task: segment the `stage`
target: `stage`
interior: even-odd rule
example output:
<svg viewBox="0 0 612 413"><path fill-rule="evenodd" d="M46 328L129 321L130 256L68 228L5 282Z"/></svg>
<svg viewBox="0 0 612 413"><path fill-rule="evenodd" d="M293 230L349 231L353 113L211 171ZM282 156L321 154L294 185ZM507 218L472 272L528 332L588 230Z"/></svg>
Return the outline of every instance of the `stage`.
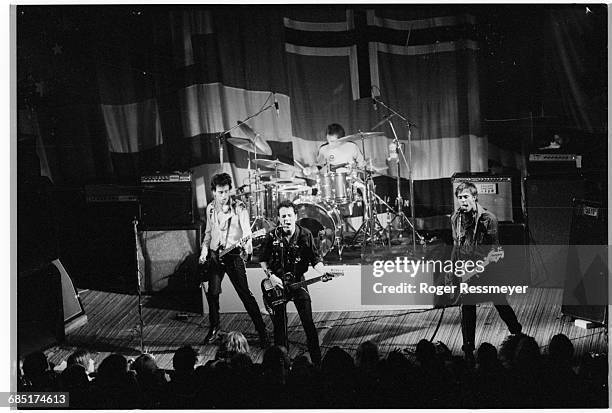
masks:
<svg viewBox="0 0 612 413"><path fill-rule="evenodd" d="M432 308L405 308L392 310L348 311L329 311L315 312L313 316L318 329L323 355L332 346L339 346L354 354L359 344L367 340L376 342L383 355L395 349L402 349L411 354L419 340L432 338L443 310ZM86 348L92 352L97 366L109 353L119 353L134 359L139 353L139 339L138 296L91 290L83 290L80 294L88 319L87 324L69 333L63 343L49 348L46 352L51 362L58 364L77 348ZM159 367L172 370L172 355L180 346L191 345L199 351L201 364L215 357L216 345L201 345L208 328L207 317L195 311L197 295L192 296L193 302L166 294L162 295L143 296L144 347L146 351L154 355ZM526 334L534 336L544 354L550 338L559 332L567 335L573 343L577 354L607 351L606 332L604 328L585 330L574 326L572 321L561 315L562 289L533 288L526 294L508 299L514 308ZM497 347L509 333L491 303L478 306L476 343L489 342ZM459 306L445 309L442 321L434 339L445 343L454 354L460 354L461 338ZM235 330L243 332L251 344L251 354L254 362L262 362L263 351L256 346L257 336L247 313L221 313L222 332ZM307 349L305 338L297 313L289 313L290 356L295 357ZM270 318L265 314L264 319L271 335L272 326ZM177 319L177 315L184 311L187 318ZM313 303L322 299L313 292Z"/></svg>

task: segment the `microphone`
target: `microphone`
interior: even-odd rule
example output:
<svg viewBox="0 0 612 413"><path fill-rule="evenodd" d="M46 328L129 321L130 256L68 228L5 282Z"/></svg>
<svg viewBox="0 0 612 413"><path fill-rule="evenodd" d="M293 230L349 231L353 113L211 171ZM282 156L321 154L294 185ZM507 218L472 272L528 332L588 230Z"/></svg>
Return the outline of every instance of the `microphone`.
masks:
<svg viewBox="0 0 612 413"><path fill-rule="evenodd" d="M280 115L279 105L278 101L275 100L274 103L274 105L276 112L278 118Z"/></svg>
<svg viewBox="0 0 612 413"><path fill-rule="evenodd" d="M372 97L372 100L373 108L376 112L378 110L378 106L377 101L375 97Z"/></svg>

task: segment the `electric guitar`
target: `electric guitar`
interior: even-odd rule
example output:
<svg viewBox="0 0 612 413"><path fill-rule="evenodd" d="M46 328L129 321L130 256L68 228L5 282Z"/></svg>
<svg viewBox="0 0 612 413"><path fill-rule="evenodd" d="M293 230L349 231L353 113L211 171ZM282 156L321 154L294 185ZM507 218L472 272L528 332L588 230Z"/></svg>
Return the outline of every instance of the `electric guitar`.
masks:
<svg viewBox="0 0 612 413"><path fill-rule="evenodd" d="M231 245L225 248L218 253L218 259L220 260L226 255L240 245L246 242L251 239L255 239L266 235L266 229L261 229L241 238L238 242Z"/></svg>
<svg viewBox="0 0 612 413"><path fill-rule="evenodd" d="M344 272L342 271L332 270L320 276L292 283L286 283L282 286L274 286L271 280L268 278L263 279L261 283L264 305L269 314L273 315L275 306L286 303L291 292L303 287L319 282L326 282L335 277L343 276ZM290 279L294 276L290 273L286 273L281 279Z"/></svg>
<svg viewBox="0 0 612 413"><path fill-rule="evenodd" d="M461 276L455 275L453 272L445 274L445 284L448 285L456 286L453 293L449 295L450 305L454 305L459 304L462 294L459 288L459 283L467 283L474 278L480 278L485 272L473 270L474 271L467 272ZM483 260L482 267L486 268L491 263L497 262L504 258L505 254L501 246L491 250Z"/></svg>

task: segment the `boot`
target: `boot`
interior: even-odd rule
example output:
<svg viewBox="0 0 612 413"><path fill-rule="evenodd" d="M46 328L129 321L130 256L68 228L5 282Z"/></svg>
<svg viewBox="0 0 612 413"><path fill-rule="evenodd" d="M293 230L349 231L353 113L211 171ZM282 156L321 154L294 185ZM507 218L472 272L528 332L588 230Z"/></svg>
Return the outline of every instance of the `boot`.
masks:
<svg viewBox="0 0 612 413"><path fill-rule="evenodd" d="M204 340L204 344L207 344L215 340L218 336L220 328L220 317L219 312L220 308L218 295L206 294L209 307L209 319L210 325L209 330Z"/></svg>

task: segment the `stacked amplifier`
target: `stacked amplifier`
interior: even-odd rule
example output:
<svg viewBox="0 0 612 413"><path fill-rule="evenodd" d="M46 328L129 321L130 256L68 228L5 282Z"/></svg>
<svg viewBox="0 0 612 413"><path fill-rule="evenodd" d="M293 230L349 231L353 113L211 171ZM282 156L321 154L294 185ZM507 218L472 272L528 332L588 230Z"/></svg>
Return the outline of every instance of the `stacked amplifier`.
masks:
<svg viewBox="0 0 612 413"><path fill-rule="evenodd" d="M141 202L141 215L142 223L146 226L168 226L193 224L195 219L194 215L195 205L195 199L193 195L192 184L192 176L190 172L175 172L177 173L147 175L141 176L140 181L142 187Z"/></svg>

